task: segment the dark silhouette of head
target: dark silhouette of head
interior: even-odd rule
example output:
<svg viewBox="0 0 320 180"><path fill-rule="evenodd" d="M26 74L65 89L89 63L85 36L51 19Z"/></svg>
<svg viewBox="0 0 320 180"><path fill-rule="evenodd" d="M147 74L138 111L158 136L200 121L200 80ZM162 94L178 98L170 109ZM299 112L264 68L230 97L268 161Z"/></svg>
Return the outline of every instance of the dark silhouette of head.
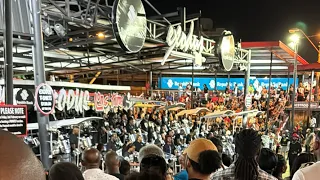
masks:
<svg viewBox="0 0 320 180"><path fill-rule="evenodd" d="M120 174L127 175L130 173L130 169L131 167L129 162L124 159L121 159L120 167L119 168Z"/></svg>
<svg viewBox="0 0 320 180"><path fill-rule="evenodd" d="M112 151L108 151L105 157L105 164L109 174L112 173L119 173L120 161L116 152Z"/></svg>
<svg viewBox="0 0 320 180"><path fill-rule="evenodd" d="M86 168L86 169L90 169L99 168L101 159L101 155L99 151L98 150L94 148L91 148L85 151L84 152L82 158L82 162L83 166L87 167Z"/></svg>
<svg viewBox="0 0 320 180"><path fill-rule="evenodd" d="M261 137L258 133L258 132L252 129L245 129L241 131L235 136L235 146L236 152L238 155L238 157L235 163L235 175L236 179L243 180L257 180L259 174L258 169L258 165L257 158L260 152L262 142Z"/></svg>
<svg viewBox="0 0 320 180"><path fill-rule="evenodd" d="M284 156L283 156L279 154L277 154L278 160L277 166L276 167L273 173L273 176L278 178L283 176L281 175L286 172L287 168L287 167L286 163L287 164L285 159Z"/></svg>
<svg viewBox="0 0 320 180"><path fill-rule="evenodd" d="M83 177L81 172L77 166L75 164L67 162L61 162L52 166L49 173L49 179L52 180L84 180L84 177Z"/></svg>
<svg viewBox="0 0 320 180"><path fill-rule="evenodd" d="M314 154L310 153L301 153L295 160L291 169L291 172L290 173L292 178L295 173L295 172L299 170L303 164L308 163L316 162L316 156L315 158Z"/></svg>
<svg viewBox="0 0 320 180"><path fill-rule="evenodd" d="M264 149L261 149L259 157L259 164L260 168L270 174L273 174L273 172L275 169L277 165L278 161L277 155L271 150L267 148L262 148Z"/></svg>
<svg viewBox="0 0 320 180"><path fill-rule="evenodd" d="M32 151L23 141L23 140L8 132L0 130L0 179L3 178L6 180L15 180L19 179L28 180L45 180L45 172L41 163L37 158Z"/></svg>

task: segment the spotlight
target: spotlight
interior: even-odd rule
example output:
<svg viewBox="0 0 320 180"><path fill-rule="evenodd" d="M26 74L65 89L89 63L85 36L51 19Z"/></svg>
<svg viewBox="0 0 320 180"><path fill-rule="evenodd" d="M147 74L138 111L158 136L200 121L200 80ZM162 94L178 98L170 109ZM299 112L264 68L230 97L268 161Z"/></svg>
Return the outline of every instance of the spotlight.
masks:
<svg viewBox="0 0 320 180"><path fill-rule="evenodd" d="M97 36L100 40L101 39L105 38L105 34L101 32L97 34Z"/></svg>
<svg viewBox="0 0 320 180"><path fill-rule="evenodd" d="M66 32L65 28L60 24L58 23L54 25L54 29L58 36L60 37L64 37L66 34Z"/></svg>
<svg viewBox="0 0 320 180"><path fill-rule="evenodd" d="M48 22L47 22L43 20L42 23L42 30L44 34L48 37L52 35L53 33L53 31Z"/></svg>

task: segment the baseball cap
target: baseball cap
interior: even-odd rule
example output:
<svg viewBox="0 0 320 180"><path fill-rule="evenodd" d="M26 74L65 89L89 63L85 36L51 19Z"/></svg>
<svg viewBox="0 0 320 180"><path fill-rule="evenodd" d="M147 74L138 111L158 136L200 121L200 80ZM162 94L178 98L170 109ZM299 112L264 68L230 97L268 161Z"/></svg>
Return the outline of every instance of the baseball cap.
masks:
<svg viewBox="0 0 320 180"><path fill-rule="evenodd" d="M202 138L198 138L200 139L193 140L188 147L184 152L184 154L187 154L188 158L192 160L193 161L198 163L199 156L201 152L208 150L210 150L217 151L217 147L209 140Z"/></svg>

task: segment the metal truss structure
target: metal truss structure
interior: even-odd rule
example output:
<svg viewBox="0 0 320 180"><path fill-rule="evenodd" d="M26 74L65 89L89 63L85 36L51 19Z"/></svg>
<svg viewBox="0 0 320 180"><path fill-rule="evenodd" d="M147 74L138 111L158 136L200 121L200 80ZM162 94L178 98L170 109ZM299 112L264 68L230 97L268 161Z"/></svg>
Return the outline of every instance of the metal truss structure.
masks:
<svg viewBox="0 0 320 180"><path fill-rule="evenodd" d="M167 49L165 38L169 25L178 25L182 22L178 12L166 14L161 14L156 11L159 15L157 16L147 16L147 38L143 49L137 53L125 53L118 44L114 36L111 19L113 0L42 0L42 23L44 35L44 51L46 71L48 75L53 74L61 77L72 78L77 81L82 80L89 80L94 77L97 72L101 72L99 77L114 80L124 77L125 81L129 81L134 77L136 79L146 79L146 73L152 71L155 75L168 72L177 71L182 71L191 73L192 60L173 56L170 56L166 64L162 66L160 63ZM21 19L14 25L14 75L33 75L31 44L32 46L32 19L29 18L30 10L28 3L21 5L24 0L17 0L18 4L12 8L21 8L14 20ZM204 54L207 60L203 65L202 71L209 69L211 71L225 73L219 66L219 62L215 55L215 40L205 37L204 40ZM185 23L198 21L200 14L191 14L186 17ZM242 61L245 57L245 50L240 50L237 58ZM147 0L144 0L145 7L150 6L150 9L156 10ZM25 20L31 21L30 26L26 26ZM198 28L199 35L202 35ZM5 60L0 57L0 61Z"/></svg>

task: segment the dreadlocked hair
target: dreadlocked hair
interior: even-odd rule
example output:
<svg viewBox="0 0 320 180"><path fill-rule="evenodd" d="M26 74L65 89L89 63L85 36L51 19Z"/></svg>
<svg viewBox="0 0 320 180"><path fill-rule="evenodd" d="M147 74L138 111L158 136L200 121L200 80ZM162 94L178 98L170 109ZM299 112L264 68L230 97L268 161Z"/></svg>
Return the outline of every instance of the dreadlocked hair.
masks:
<svg viewBox="0 0 320 180"><path fill-rule="evenodd" d="M235 163L235 176L237 180L257 180L259 175L258 168L258 163L255 157L259 154L261 146L261 141L262 143L261 137L258 133L258 132L252 129L245 129L236 135L235 140L236 152L239 156Z"/></svg>

